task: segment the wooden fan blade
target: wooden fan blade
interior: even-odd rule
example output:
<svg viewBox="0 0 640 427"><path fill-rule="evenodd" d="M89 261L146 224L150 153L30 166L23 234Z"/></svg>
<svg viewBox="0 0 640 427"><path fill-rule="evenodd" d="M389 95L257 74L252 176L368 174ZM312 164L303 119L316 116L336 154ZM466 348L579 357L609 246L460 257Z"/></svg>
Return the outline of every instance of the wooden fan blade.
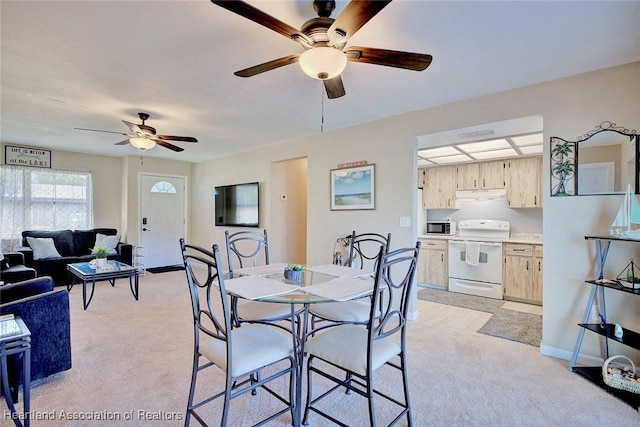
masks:
<svg viewBox="0 0 640 427"><path fill-rule="evenodd" d="M149 139L153 140L157 144L164 147L174 151L179 152L184 151L184 149L180 147L174 145L160 139L154 137Z"/></svg>
<svg viewBox="0 0 640 427"><path fill-rule="evenodd" d="M243 1L237 0L211 0L212 3L272 30L292 40L304 43L310 46L314 43L308 37L297 29L258 9Z"/></svg>
<svg viewBox="0 0 640 427"><path fill-rule="evenodd" d="M379 12L391 2L391 0L379 0L366 1L352 0L335 20L327 31L330 40L334 40L336 30L344 37L337 37L338 40L344 38L343 42L353 36L356 32Z"/></svg>
<svg viewBox="0 0 640 427"><path fill-rule="evenodd" d="M243 77L250 77L268 71L287 65L293 64L298 62L299 54L294 54L274 60L261 64L238 71L234 73L236 76Z"/></svg>
<svg viewBox="0 0 640 427"><path fill-rule="evenodd" d="M165 141L175 141L190 142L194 143L198 142L196 138L193 137L179 136L161 135L157 135L154 137Z"/></svg>
<svg viewBox="0 0 640 427"><path fill-rule="evenodd" d="M139 135L143 135L144 133L137 124L132 123L124 120L122 120L123 123L131 129L131 131L132 131Z"/></svg>
<svg viewBox="0 0 640 427"><path fill-rule="evenodd" d="M333 99L341 97L346 94L343 83L340 76L337 76L336 78L323 80L328 99Z"/></svg>
<svg viewBox="0 0 640 427"><path fill-rule="evenodd" d="M118 134L127 136L127 134L122 132L109 131L103 130L92 129L84 128L74 128L75 130L79 130L90 131L107 133Z"/></svg>
<svg viewBox="0 0 640 427"><path fill-rule="evenodd" d="M424 54L372 48L364 47L354 46L348 48L345 52L349 61L354 62L360 62L399 68L417 71L421 71L427 68L432 61L432 56Z"/></svg>
<svg viewBox="0 0 640 427"><path fill-rule="evenodd" d="M130 140L128 139L124 139L126 140L123 140L114 144L115 145L126 145L130 143Z"/></svg>

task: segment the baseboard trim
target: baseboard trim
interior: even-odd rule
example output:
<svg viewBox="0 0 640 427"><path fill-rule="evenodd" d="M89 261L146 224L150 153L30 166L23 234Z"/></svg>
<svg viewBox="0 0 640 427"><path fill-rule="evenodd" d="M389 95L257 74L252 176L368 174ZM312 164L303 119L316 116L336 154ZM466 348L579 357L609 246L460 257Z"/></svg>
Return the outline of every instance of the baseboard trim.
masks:
<svg viewBox="0 0 640 427"><path fill-rule="evenodd" d="M540 352L542 355L552 357L563 360L570 361L574 352L542 344L540 347ZM579 355L577 363L582 364L588 366L598 366L603 364L603 359L598 357L583 354Z"/></svg>

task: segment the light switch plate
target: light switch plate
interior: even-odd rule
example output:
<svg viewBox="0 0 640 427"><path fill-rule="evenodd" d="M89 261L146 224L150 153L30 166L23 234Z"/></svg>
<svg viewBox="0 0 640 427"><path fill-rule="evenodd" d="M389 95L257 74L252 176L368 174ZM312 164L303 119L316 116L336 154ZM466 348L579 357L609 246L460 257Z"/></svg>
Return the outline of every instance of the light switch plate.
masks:
<svg viewBox="0 0 640 427"><path fill-rule="evenodd" d="M406 216L401 216L400 219L400 227L410 227L411 224L410 217Z"/></svg>

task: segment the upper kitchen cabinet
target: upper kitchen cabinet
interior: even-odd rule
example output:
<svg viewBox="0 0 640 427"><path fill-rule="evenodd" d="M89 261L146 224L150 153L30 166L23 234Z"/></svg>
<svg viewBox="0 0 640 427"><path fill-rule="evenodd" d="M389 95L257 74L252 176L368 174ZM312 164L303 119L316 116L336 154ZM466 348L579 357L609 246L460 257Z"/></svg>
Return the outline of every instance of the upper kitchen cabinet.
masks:
<svg viewBox="0 0 640 427"><path fill-rule="evenodd" d="M504 188L504 161L490 161L486 162L467 163L457 165L457 190L476 190L489 189Z"/></svg>
<svg viewBox="0 0 640 427"><path fill-rule="evenodd" d="M464 163L456 166L456 176L457 190L470 190L479 189L480 171L479 163Z"/></svg>
<svg viewBox="0 0 640 427"><path fill-rule="evenodd" d="M440 166L438 167L431 167L424 169L423 196L423 209L455 209L456 175L456 166Z"/></svg>
<svg viewBox="0 0 640 427"><path fill-rule="evenodd" d="M542 208L541 188L542 168L542 157L528 157L505 160L505 184L507 191L507 201L510 208Z"/></svg>
<svg viewBox="0 0 640 427"><path fill-rule="evenodd" d="M479 163L480 182L479 180L480 189L489 189L504 188L505 186L504 178L505 162L501 160L499 161L491 161Z"/></svg>
<svg viewBox="0 0 640 427"><path fill-rule="evenodd" d="M417 185L418 189L423 189L424 187L424 183L426 176L426 168L425 168L418 169Z"/></svg>

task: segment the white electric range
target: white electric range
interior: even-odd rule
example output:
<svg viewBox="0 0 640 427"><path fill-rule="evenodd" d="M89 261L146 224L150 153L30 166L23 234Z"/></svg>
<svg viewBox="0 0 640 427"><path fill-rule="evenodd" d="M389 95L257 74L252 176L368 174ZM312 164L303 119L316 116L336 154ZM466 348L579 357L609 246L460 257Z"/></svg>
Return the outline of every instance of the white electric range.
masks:
<svg viewBox="0 0 640 427"><path fill-rule="evenodd" d="M448 287L449 291L498 299L503 299L502 266L503 261L502 240L510 236L510 225L509 221L491 220L464 220L458 222L458 235L449 239L449 282Z"/></svg>

